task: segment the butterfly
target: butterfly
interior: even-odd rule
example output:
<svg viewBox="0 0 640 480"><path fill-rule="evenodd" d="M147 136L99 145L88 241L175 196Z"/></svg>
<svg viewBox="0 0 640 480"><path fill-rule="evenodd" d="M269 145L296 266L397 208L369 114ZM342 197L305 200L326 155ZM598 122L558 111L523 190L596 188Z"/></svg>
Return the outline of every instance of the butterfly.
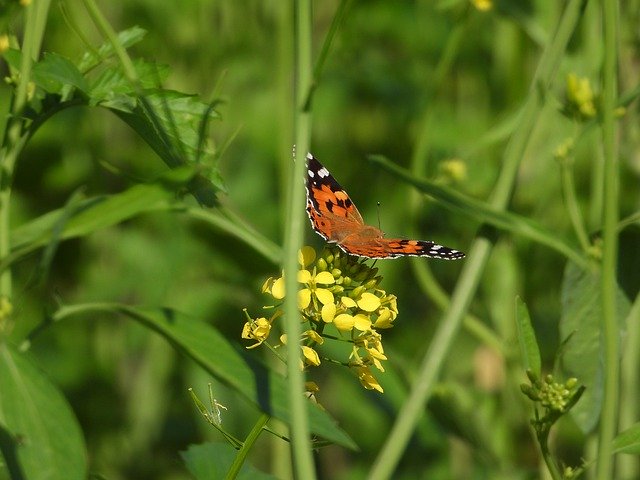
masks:
<svg viewBox="0 0 640 480"><path fill-rule="evenodd" d="M463 252L429 241L394 238L385 238L383 232L378 228L365 224L360 213L351 199L330 173L312 154L308 152L306 185L307 203L306 209L314 230L328 242L335 243L347 254L375 259L394 258L406 256L420 256L451 260L465 258Z"/></svg>

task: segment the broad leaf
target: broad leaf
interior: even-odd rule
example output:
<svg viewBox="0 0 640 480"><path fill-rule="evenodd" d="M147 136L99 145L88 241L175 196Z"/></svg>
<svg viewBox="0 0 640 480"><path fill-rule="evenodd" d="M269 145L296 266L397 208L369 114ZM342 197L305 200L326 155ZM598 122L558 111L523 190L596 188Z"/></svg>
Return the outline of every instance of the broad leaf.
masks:
<svg viewBox="0 0 640 480"><path fill-rule="evenodd" d="M582 270L570 262L565 271L562 288L562 317L560 323L560 335L563 340L571 336L564 346L561 362L564 373L569 377L576 377L580 383L587 387L581 399L571 411L571 415L583 432L588 433L593 429L599 420L603 393L603 352L601 331L602 313L601 278L598 271ZM630 307L629 302L622 291L618 287L617 302L617 315L620 332L624 327L623 322L627 315Z"/></svg>
<svg viewBox="0 0 640 480"><path fill-rule="evenodd" d="M86 93L89 88L88 83L84 77L78 69L70 60L63 56L55 53L46 53L41 61L37 62L33 67L33 79L37 86L50 93L61 93L65 87L72 86Z"/></svg>
<svg viewBox="0 0 640 480"><path fill-rule="evenodd" d="M220 479L224 478L232 464L238 452L232 446L227 443L217 442L212 442L198 445L191 445L187 450L180 453L180 454L190 473L194 476L196 480L203 480ZM236 478L242 480L275 480L275 477L258 470L252 466L245 463Z"/></svg>
<svg viewBox="0 0 640 480"><path fill-rule="evenodd" d="M0 448L5 461L0 463L0 478L5 478L7 473L14 479L22 478L32 480L79 480L87 478L87 461L84 440L77 420L62 394L32 362L26 355L18 352L6 343L0 343Z"/></svg>
<svg viewBox="0 0 640 480"><path fill-rule="evenodd" d="M87 305L63 306L53 317L57 320L73 315L91 313L97 311L125 315L152 329L167 339L173 346L202 367L209 373L244 396L261 410L289 424L290 414L288 402L286 381L284 377L270 370L250 357L241 354L213 327L195 318L188 317L170 309L145 309L116 304L89 304ZM311 432L329 441L350 448L355 448L355 444L347 434L338 427L328 413L318 408L315 404L307 402L307 411Z"/></svg>

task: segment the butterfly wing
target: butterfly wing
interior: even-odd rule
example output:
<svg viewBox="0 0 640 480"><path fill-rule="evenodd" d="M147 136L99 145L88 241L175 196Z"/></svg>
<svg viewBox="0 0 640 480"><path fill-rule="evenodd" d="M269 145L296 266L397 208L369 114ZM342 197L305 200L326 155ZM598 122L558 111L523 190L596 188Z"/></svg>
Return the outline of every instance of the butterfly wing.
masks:
<svg viewBox="0 0 640 480"><path fill-rule="evenodd" d="M306 182L307 204L307 212L314 230L329 242L341 242L345 236L358 230L364 226L363 219L349 196L324 166L310 153L307 156L307 177Z"/></svg>
<svg viewBox="0 0 640 480"><path fill-rule="evenodd" d="M360 241L350 242L351 238L346 238L344 242L340 245L343 250L350 254L376 259L389 259L407 256L416 256L452 260L460 259L466 257L463 252L429 241L401 239L382 238L372 239L364 242Z"/></svg>

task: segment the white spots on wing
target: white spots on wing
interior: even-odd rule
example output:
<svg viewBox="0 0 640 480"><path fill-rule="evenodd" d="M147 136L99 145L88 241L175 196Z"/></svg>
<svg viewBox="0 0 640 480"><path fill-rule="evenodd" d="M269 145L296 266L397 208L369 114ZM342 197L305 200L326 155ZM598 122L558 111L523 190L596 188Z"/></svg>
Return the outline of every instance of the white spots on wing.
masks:
<svg viewBox="0 0 640 480"><path fill-rule="evenodd" d="M436 244L431 247L431 250L436 250L436 251L442 248L442 245L441 245Z"/></svg>
<svg viewBox="0 0 640 480"><path fill-rule="evenodd" d="M312 154L309 151L306 156L307 160L312 160L314 158Z"/></svg>
<svg viewBox="0 0 640 480"><path fill-rule="evenodd" d="M309 177L313 178L315 175L315 173L311 170L309 168L308 172L307 172Z"/></svg>
<svg viewBox="0 0 640 480"><path fill-rule="evenodd" d="M324 178L330 176L330 174L328 170L324 167L323 167L319 170L318 171L318 175L322 178Z"/></svg>

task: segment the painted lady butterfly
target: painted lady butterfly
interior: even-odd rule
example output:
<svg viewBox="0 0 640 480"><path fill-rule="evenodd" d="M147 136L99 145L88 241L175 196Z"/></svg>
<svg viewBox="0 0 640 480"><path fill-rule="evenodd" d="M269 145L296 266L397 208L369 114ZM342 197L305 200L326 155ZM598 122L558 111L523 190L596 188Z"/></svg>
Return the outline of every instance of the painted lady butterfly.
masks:
<svg viewBox="0 0 640 480"><path fill-rule="evenodd" d="M324 166L308 152L307 157L307 177L306 182L307 210L313 229L327 241L337 244L345 253L374 259L391 258L406 256L421 256L451 260L465 258L465 253L428 241L403 239L395 238L384 238L384 234L380 229L365 224L358 210L348 195Z"/></svg>

